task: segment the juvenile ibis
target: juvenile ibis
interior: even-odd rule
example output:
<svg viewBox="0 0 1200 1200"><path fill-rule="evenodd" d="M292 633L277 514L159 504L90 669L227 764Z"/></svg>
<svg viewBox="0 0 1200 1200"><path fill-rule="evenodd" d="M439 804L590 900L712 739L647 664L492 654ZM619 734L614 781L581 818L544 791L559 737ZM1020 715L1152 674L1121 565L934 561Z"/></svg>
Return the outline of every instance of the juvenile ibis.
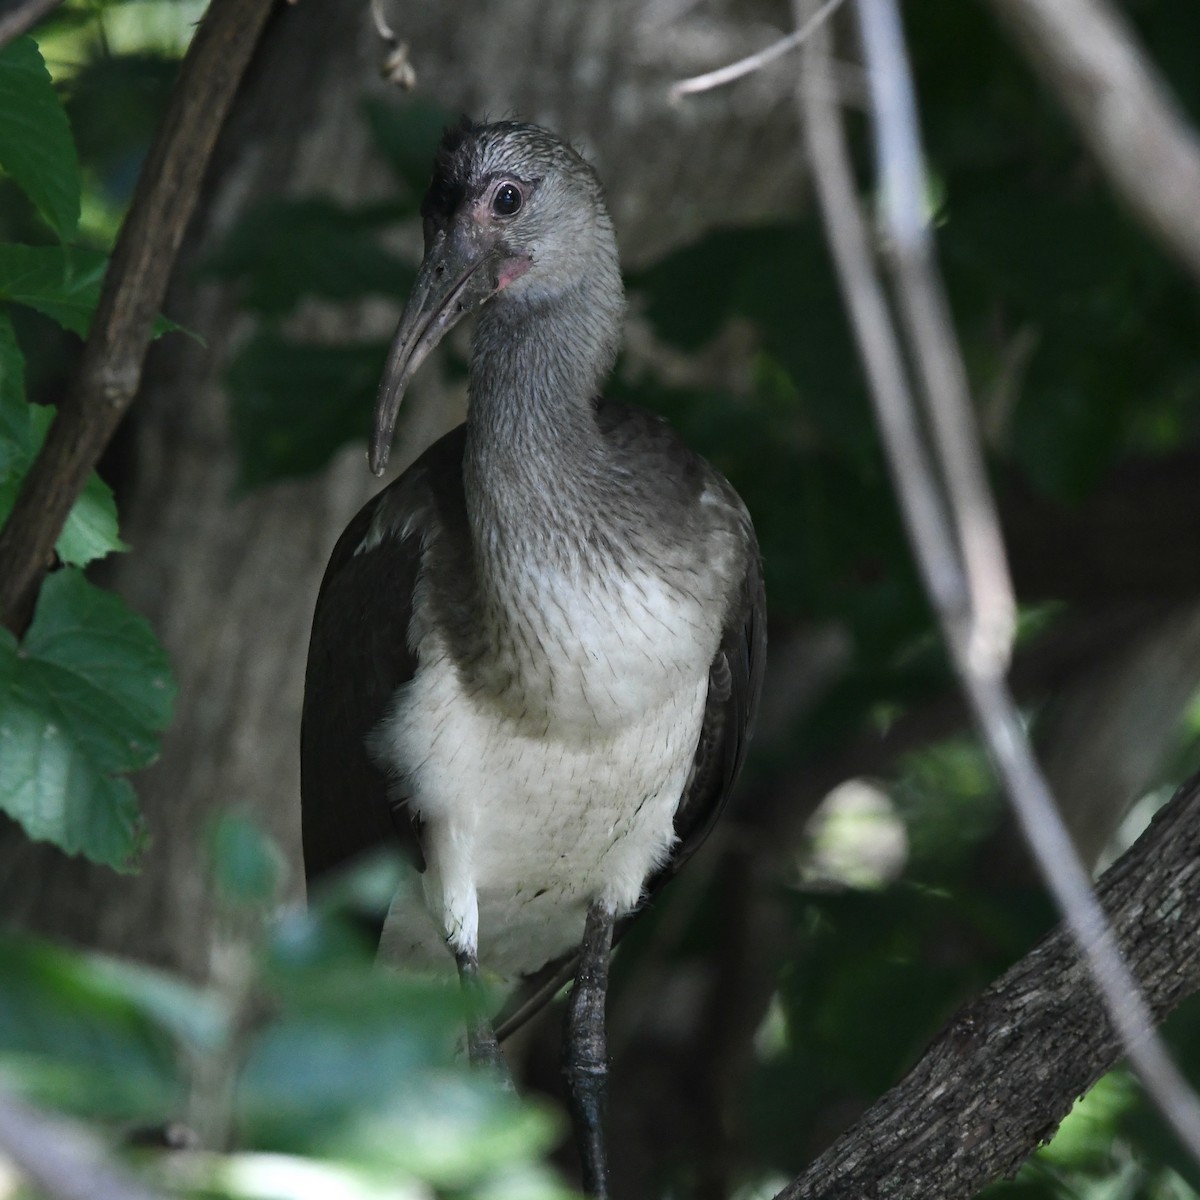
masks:
<svg viewBox="0 0 1200 1200"><path fill-rule="evenodd" d="M393 342L377 403L369 464L383 472L402 394L427 353L463 317L478 310L470 363L468 420L436 443L357 514L334 548L317 601L309 651L302 728L303 841L308 882L370 848L398 841L420 872L420 886L398 892L384 923L380 951L388 959L427 964L452 954L465 983L485 974L518 981L559 962L579 962L568 1014L565 1066L590 1193L607 1195L602 1136L605 986L613 933L690 855L715 822L738 776L760 691L765 652L765 610L759 553L748 511L728 482L657 416L600 396L622 338L624 295L613 228L595 172L571 146L528 123L464 124L445 133L423 205L425 255ZM499 1056L494 1037L476 1028L469 1042L475 1060Z"/></svg>

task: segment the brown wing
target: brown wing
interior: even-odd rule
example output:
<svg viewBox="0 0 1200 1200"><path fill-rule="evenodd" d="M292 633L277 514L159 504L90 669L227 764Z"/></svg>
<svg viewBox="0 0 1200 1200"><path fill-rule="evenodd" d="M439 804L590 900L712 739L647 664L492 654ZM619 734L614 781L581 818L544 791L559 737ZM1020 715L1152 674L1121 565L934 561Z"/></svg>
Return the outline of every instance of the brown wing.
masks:
<svg viewBox="0 0 1200 1200"><path fill-rule="evenodd" d="M702 843L725 808L740 773L758 709L766 660L766 606L761 564L756 544L737 604L733 606L718 653L710 669L707 702L691 775L674 818L679 841L671 858L647 885L651 895L676 873Z"/></svg>
<svg viewBox="0 0 1200 1200"><path fill-rule="evenodd" d="M301 731L302 834L306 877L310 889L323 875L379 846L394 845L423 867L419 827L389 781L367 754L366 739L383 717L398 687L412 678L417 661L407 642L414 590L421 565L421 524L436 518L433 480L461 479L463 432L460 426L429 449L408 471L361 509L336 543L316 603L307 664Z"/></svg>

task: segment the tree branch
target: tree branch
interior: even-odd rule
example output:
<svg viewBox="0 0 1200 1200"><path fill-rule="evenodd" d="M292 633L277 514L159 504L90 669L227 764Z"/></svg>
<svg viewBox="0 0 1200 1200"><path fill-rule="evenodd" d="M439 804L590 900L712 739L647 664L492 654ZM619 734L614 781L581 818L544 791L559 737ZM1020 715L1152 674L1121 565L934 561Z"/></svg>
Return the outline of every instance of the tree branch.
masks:
<svg viewBox="0 0 1200 1200"><path fill-rule="evenodd" d="M1200 140L1177 108L1167 88L1121 14L1103 0L992 0L992 5L1050 88L1054 90L1106 171L1114 187L1168 251L1178 258L1200 281L1200 210L1195 201L1200 192Z"/></svg>
<svg viewBox="0 0 1200 1200"><path fill-rule="evenodd" d="M795 31L758 51L726 66L678 81L672 85L669 94L672 101L681 99L685 96L703 92L726 85L763 68L801 45L805 39L820 23L828 19L841 4L843 0L826 0L822 7Z"/></svg>
<svg viewBox="0 0 1200 1200"><path fill-rule="evenodd" d="M0 16L0 49L26 32L61 4L63 0L25 0L12 6Z"/></svg>
<svg viewBox="0 0 1200 1200"><path fill-rule="evenodd" d="M162 1200L161 1193L150 1190L110 1162L92 1136L64 1118L43 1113L0 1090L0 1151L51 1200Z"/></svg>
<svg viewBox="0 0 1200 1200"><path fill-rule="evenodd" d="M980 538L974 563L967 545L951 536L988 523L957 509L988 493L982 479L965 488L955 486L955 476L971 478L971 462L950 462L973 438L969 409L954 382L962 369L942 360L956 351L948 327L915 347L916 366L926 385L927 409L946 402L961 402L964 412L953 416L929 415L936 433L931 454L923 439L883 290L874 271L864 217L860 211L838 110L820 94L828 57L826 31L818 29L806 50L803 95L806 133L823 220L866 371L876 415L908 534L964 695L1041 874L1090 962L1109 1015L1120 1031L1130 1063L1160 1112L1200 1162L1200 1103L1154 1033L1150 1013L1118 949L1035 758L1005 674L1007 649L1001 624L985 631L978 600L1008 583L1003 562L976 586L970 576L984 554L1004 552L997 538ZM881 181L886 189L908 189L910 197L884 205L889 233L909 271L926 277L918 289L900 284L902 303L929 302L940 296L921 199L919 139L902 29L895 0L859 0ZM914 315L907 323L917 331L940 324ZM1003 595L994 612L1003 615Z"/></svg>
<svg viewBox="0 0 1200 1200"><path fill-rule="evenodd" d="M947 1024L911 1072L779 1195L776 1200L832 1200L887 1195L890 1200L935 1196L942 1200L968 1200L990 1181L1009 1175L1053 1133L1076 1099L1118 1061L1121 1046L1068 929L1060 927ZM1200 989L1200 775L1184 784L1139 840L1099 881L1097 893L1156 1020L1161 1021L1181 1000Z"/></svg>
<svg viewBox="0 0 1200 1200"><path fill-rule="evenodd" d="M1016 608L1004 545L986 472L966 370L938 266L926 209L923 156L919 140L916 104L898 11L888 0L859 0L858 13L864 50L883 219L889 238L888 264L931 436L931 456L944 482L945 506L954 533L968 599L965 627L947 630L947 638L963 642L958 654L969 670L1003 673L1010 659L1016 624ZM928 558L931 552L928 543L918 551Z"/></svg>
<svg viewBox="0 0 1200 1200"><path fill-rule="evenodd" d="M142 170L132 204L117 241L80 366L0 536L0 622L19 635L28 624L42 579L53 562L54 545L72 506L138 389L155 317L160 310L175 257L195 204L212 148L274 0L213 0L189 47L167 111Z"/></svg>

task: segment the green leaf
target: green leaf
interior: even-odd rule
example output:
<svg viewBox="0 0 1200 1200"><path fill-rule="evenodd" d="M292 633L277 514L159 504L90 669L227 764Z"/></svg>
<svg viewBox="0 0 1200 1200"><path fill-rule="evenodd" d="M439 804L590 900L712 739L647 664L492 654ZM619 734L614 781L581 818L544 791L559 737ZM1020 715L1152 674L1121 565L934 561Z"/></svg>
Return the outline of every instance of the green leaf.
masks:
<svg viewBox="0 0 1200 1200"><path fill-rule="evenodd" d="M445 129L457 122L457 113L423 96L414 94L401 100L368 98L364 101L363 112L378 149L414 197L422 197L431 180L434 155Z"/></svg>
<svg viewBox="0 0 1200 1200"><path fill-rule="evenodd" d="M118 521L115 500L110 487L93 472L71 510L55 547L60 561L73 566L83 566L112 552L127 550L128 546L118 537Z"/></svg>
<svg viewBox="0 0 1200 1200"><path fill-rule="evenodd" d="M17 463L23 463L29 454L32 442L31 411L25 400L24 377L24 358L17 344L11 322L5 313L0 312L0 485L8 473L17 470Z"/></svg>
<svg viewBox="0 0 1200 1200"><path fill-rule="evenodd" d="M144 619L130 612L119 598L94 587L75 569L64 569L46 579L32 626L20 646L6 630L0 637L0 805L33 837L122 870L128 869L141 841L136 799L124 773L148 765L158 754L157 734L169 721L174 692L166 658Z"/></svg>
<svg viewBox="0 0 1200 1200"><path fill-rule="evenodd" d="M556 1138L558 1123L540 1108L519 1101L467 1069L456 1049L471 1007L451 972L436 977L376 969L373 947L346 936L351 930L343 914L328 909L329 895L308 911L288 911L272 926L260 987L273 1019L247 1031L245 1064L239 1079L237 1126L247 1144L279 1152L313 1153L386 1169L390 1177L411 1175L454 1187L493 1180L530 1169L529 1157L543 1153ZM379 876L379 863L347 872L348 877ZM529 1191L514 1186L513 1196L542 1195L530 1180Z"/></svg>
<svg viewBox="0 0 1200 1200"><path fill-rule="evenodd" d="M273 978L278 1018L251 1040L238 1091L238 1127L253 1144L277 1151L303 1151L372 1164L453 1187L487 1179L547 1150L556 1138L557 1124L545 1110L521 1102L465 1069L453 1056L465 1016L462 992L449 980L441 983L375 970L367 961L357 967Z"/></svg>
<svg viewBox="0 0 1200 1200"><path fill-rule="evenodd" d="M402 296L411 288L415 270L383 249L377 236L380 228L397 220L396 208L354 212L325 199L269 200L244 216L204 265L204 273L243 281L241 300L246 307L271 315L283 315L309 294L339 300L375 294Z"/></svg>
<svg viewBox="0 0 1200 1200"><path fill-rule="evenodd" d="M35 309L81 337L87 335L108 264L108 256L96 251L73 247L0 244L0 298ZM180 330L180 326L160 315L154 326L154 337Z"/></svg>
<svg viewBox="0 0 1200 1200"><path fill-rule="evenodd" d="M119 538L115 503L109 486L93 473L69 514L55 546L57 555L63 563L73 566L84 566L113 552L129 549ZM26 467L0 473L0 524L6 519L16 499ZM36 417L42 409L31 409Z"/></svg>
<svg viewBox="0 0 1200 1200"><path fill-rule="evenodd" d="M69 565L83 566L110 553L128 548L119 538L116 505L110 488L93 472L72 508L56 543L56 551L61 561ZM48 406L30 405L17 396L10 414L0 405L0 522L5 519L15 500L23 478L40 448L56 411ZM3 355L3 327L0 325L0 355Z"/></svg>
<svg viewBox="0 0 1200 1200"><path fill-rule="evenodd" d="M129 549L118 535L118 520L115 500L110 488L94 471L89 477L82 492L74 503L55 546L59 559L70 566L84 566L113 552ZM21 469L22 476L40 449L55 414L51 406L30 406L34 436L27 460ZM0 482L0 512L8 512L20 480L13 480L11 496L5 496L5 486Z"/></svg>
<svg viewBox="0 0 1200 1200"><path fill-rule="evenodd" d="M57 246L30 246L14 244L0 244L0 298L33 308L80 336L86 336L97 301L108 259L106 255L95 251Z"/></svg>
<svg viewBox="0 0 1200 1200"><path fill-rule="evenodd" d="M80 215L81 181L79 162L68 121L35 41L28 36L17 39L0 51L0 166L24 191L61 240L66 241L74 234Z"/></svg>
<svg viewBox="0 0 1200 1200"><path fill-rule="evenodd" d="M286 871L286 863L278 847L248 816L238 813L224 813L212 831L212 852L214 875L218 890L226 901L236 906L268 905L277 895Z"/></svg>
<svg viewBox="0 0 1200 1200"><path fill-rule="evenodd" d="M176 1030L205 1032L213 1023L211 999L188 985L150 971L116 961L81 955L24 937L0 936L0 1065L6 1080L32 1099L83 1114L162 1122L180 1103L178 1057L170 1035Z"/></svg>
<svg viewBox="0 0 1200 1200"><path fill-rule="evenodd" d="M342 444L363 436L368 427L378 380L383 369L387 347L383 342L343 346L316 345L294 341L267 330L251 338L238 352L224 377L231 394L234 430L244 486L257 486L280 478L313 472L323 466Z"/></svg>

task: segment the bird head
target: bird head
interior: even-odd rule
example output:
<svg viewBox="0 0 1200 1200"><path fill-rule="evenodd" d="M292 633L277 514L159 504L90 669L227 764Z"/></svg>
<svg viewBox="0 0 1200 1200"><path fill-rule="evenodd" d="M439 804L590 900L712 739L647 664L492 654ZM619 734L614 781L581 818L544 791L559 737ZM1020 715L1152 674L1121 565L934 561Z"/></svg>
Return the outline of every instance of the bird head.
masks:
<svg viewBox="0 0 1200 1200"><path fill-rule="evenodd" d="M478 125L465 120L445 133L435 157L433 178L421 205L426 252L393 340L378 395L370 454L371 470L380 475L385 468L401 399L418 367L452 327L486 303L528 306L555 302L598 271L615 276L617 294L620 289L614 235L597 175L579 154L553 134L536 126L507 121Z"/></svg>

